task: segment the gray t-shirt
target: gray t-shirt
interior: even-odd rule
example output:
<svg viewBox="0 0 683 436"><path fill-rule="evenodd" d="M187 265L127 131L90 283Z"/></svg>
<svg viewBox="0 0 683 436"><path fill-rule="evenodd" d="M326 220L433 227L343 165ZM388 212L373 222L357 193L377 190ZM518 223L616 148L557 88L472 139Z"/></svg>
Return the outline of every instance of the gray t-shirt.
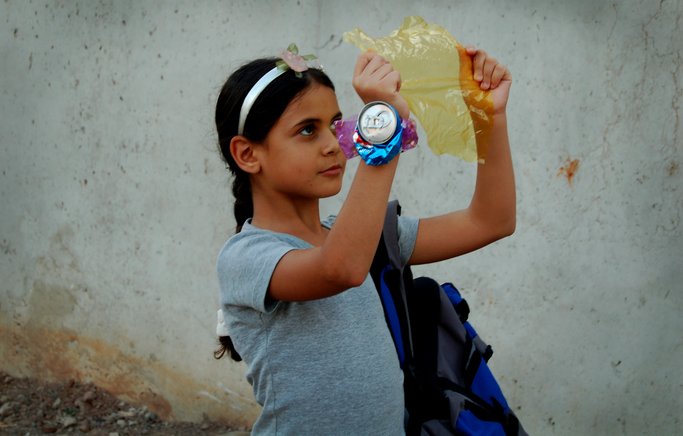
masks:
<svg viewBox="0 0 683 436"><path fill-rule="evenodd" d="M403 377L390 333L386 325L381 304L372 280L369 275L361 286L349 289L332 297L302 302L275 302L267 299L267 288L273 272L281 257L291 250L310 248L310 244L296 237L257 228L247 222L240 233L231 237L219 253L217 267L220 286L220 301L233 342L247 365L247 379L253 387L255 399L264 407L253 428L253 434L380 435L403 435L404 404L402 384ZM418 219L399 217L399 241L403 263L408 261L414 247L418 224ZM335 220L333 216L322 223L329 228Z"/></svg>

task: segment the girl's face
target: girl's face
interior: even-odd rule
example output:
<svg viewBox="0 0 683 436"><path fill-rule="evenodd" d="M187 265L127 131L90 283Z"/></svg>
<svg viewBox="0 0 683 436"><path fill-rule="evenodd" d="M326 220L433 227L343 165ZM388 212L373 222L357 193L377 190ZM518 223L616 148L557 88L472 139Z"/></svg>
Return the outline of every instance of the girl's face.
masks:
<svg viewBox="0 0 683 436"><path fill-rule="evenodd" d="M332 123L342 118L335 92L326 86L313 84L290 103L268 134L263 144L255 149L261 166L261 177L264 188L295 198L322 198L334 195L340 191L346 160L339 146Z"/></svg>

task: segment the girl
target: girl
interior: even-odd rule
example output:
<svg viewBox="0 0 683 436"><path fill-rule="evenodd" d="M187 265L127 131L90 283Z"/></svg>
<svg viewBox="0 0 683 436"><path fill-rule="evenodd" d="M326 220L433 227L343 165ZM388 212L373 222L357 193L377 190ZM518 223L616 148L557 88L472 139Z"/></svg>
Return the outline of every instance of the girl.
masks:
<svg viewBox="0 0 683 436"><path fill-rule="evenodd" d="M339 193L346 160L335 135L334 122L342 119L332 82L322 71L291 63L296 70L277 68L278 58L255 60L234 72L222 88L216 107L216 123L222 155L234 176L233 190L238 233L229 239L220 252L217 264L220 287L220 306L226 317L227 330L220 329L220 336L231 335L236 349L247 363L247 377L263 409L252 430L256 434L355 434L402 435L404 415L402 377L395 350L369 270L381 233L385 212L399 157L371 165L361 161L340 214L320 222L319 199ZM475 78L483 89L492 89L494 101L494 123L490 133L477 141L488 141L487 164L478 166L475 192L467 209L425 219L399 217L399 238L403 263L420 264L447 259L475 250L512 233L515 226L515 187L507 134L505 109L511 81L508 70L483 51L468 47L467 54L472 57ZM408 105L400 94L401 77L385 59L371 51L358 56L351 83L364 103L381 101L393 107L402 119L409 119ZM233 345L221 339L226 348L218 351L218 358ZM291 62L292 52L282 56Z"/></svg>

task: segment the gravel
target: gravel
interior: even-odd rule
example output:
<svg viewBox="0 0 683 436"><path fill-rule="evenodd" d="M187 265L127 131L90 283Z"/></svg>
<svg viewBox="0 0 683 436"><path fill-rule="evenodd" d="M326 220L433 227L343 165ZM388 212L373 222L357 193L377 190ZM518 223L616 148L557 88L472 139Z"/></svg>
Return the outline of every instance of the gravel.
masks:
<svg viewBox="0 0 683 436"><path fill-rule="evenodd" d="M62 383L48 383L28 378L16 378L0 371L0 435L82 434L113 436L136 435L224 435L241 436L250 434L243 429L234 429L224 424L206 419L199 423L163 421L153 412L144 407L134 407L92 384L82 384L72 380Z"/></svg>

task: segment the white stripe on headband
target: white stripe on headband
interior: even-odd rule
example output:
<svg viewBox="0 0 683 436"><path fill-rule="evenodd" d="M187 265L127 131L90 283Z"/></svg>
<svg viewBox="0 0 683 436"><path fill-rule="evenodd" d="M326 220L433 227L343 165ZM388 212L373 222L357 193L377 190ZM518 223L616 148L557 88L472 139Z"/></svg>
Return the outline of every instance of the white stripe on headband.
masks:
<svg viewBox="0 0 683 436"><path fill-rule="evenodd" d="M286 70L275 67L259 79L247 94L241 108L238 129L238 135L243 135L244 126L248 115L253 104L263 90L274 80L286 71Z"/></svg>

